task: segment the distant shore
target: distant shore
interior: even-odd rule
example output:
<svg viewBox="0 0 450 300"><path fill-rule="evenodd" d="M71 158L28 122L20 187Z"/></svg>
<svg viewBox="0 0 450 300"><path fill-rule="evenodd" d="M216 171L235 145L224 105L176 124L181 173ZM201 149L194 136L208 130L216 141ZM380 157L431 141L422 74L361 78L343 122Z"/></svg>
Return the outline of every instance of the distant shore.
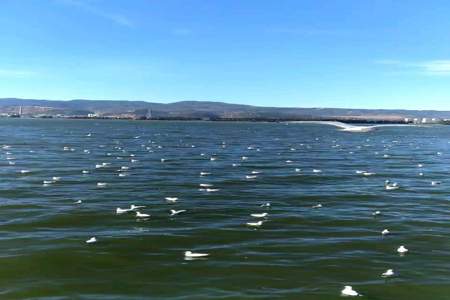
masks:
<svg viewBox="0 0 450 300"><path fill-rule="evenodd" d="M317 121L326 122L340 122L354 124L412 124L412 121L406 121L403 119L375 119L353 118L195 118L173 117L140 118L126 117L106 117L108 116L98 117L72 116L57 117L53 116L26 116L13 115L9 116L3 116L3 118L42 119L60 119L83 120L122 120L145 121L189 121L224 122L268 122L272 123L289 122Z"/></svg>

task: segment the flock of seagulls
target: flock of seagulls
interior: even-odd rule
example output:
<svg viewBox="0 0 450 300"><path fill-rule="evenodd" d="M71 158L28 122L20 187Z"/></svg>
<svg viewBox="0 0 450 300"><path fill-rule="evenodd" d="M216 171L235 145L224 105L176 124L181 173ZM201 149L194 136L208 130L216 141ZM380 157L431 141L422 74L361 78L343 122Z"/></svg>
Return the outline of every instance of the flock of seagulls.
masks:
<svg viewBox="0 0 450 300"><path fill-rule="evenodd" d="M152 215L143 211L147 206L131 204L130 207L123 208L117 207L114 214L119 215L133 213L136 219L150 219ZM257 229L263 226L265 222L269 221L269 212L264 211L262 212L253 212L249 214L249 220L244 224L248 227ZM205 259L210 258L210 253L194 252L190 250L185 250L183 254L185 260ZM85 175L91 174L96 169L103 169L113 167L109 161L95 164L92 169L91 167L79 171ZM12 147L9 145L3 145L2 150L5 151L6 159L10 165L15 165L15 159L12 153ZM210 183L199 183L199 191L209 192L208 193L221 191L221 190ZM341 296L360 296L362 295L347 284L341 291ZM384 183L384 189L387 191L394 191L400 189L400 185L387 179ZM252 170L249 174L245 175L245 179L250 180L256 180L265 173L259 170ZM48 179L42 181L42 185L48 187L62 180L61 176L54 176ZM117 171L119 177L125 177L130 175L131 166L123 165ZM168 196L163 199L171 208L179 202L179 198L175 196ZM345 125L342 130L349 131L359 131L363 132L371 130L375 128L374 126L366 127L359 129ZM177 209L169 209L169 217L174 217L181 214L190 213L185 209ZM355 170L356 175L369 176L373 176L377 174L372 171L362 170ZM385 278L389 278L396 275L393 269L388 269L379 276ZM241 156L240 161L232 164L233 167L239 167L244 162L249 160L251 156ZM403 256L409 251L404 245L400 245L397 249L397 253ZM98 242L97 237L93 236L84 241L87 244L94 244ZM129 162L132 164L139 162L135 154L129 154ZM97 188L108 188L108 182L96 182ZM268 209L272 207L271 202L266 202L258 206L263 209ZM322 169L314 168L309 172L319 175L324 172ZM206 177L212 174L208 171L200 171L199 177ZM388 236L391 232L386 228L381 231L381 236ZM77 151L74 147L64 146L62 151ZM323 208L323 204L319 203L312 206L313 210ZM220 158L214 154L208 157L210 161L215 161ZM381 211L377 210L371 214L376 217L382 215ZM439 181L432 181L430 186L437 186L442 183ZM247 149L259 151L261 149L250 145ZM114 150L126 152L121 146L116 146ZM166 158L160 158L160 163L167 163L170 161ZM32 171L24 169L19 171L22 174L27 174ZM294 168L295 173L301 173L304 171L299 168ZM92 150L85 149L82 153L89 155ZM153 151L151 147L143 145L148 152ZM293 164L294 160L285 160L285 164ZM341 146L335 142L332 148L338 148ZM81 205L83 200L76 200L75 204ZM382 158L388 158L391 156L385 153ZM92 137L93 133L88 133L85 137ZM296 148L291 147L288 151L296 151ZM424 164L418 164L418 168L422 169ZM222 148L226 147L226 143L222 143ZM423 172L419 172L419 176L423 176ZM204 152L200 156L207 156ZM141 137L136 135L135 140ZM155 146L160 149L161 145ZM106 155L111 156L111 152ZM191 148L195 148L194 144Z"/></svg>

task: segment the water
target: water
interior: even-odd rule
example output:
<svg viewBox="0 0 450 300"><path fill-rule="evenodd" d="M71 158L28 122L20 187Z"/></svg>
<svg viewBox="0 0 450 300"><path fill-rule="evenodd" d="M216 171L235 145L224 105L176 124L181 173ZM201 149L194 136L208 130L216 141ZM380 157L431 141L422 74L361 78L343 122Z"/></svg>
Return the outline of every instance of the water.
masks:
<svg viewBox="0 0 450 300"><path fill-rule="evenodd" d="M324 125L294 125L255 123L167 122L63 120L27 120L1 119L0 145L11 145L0 150L0 299L341 299L340 292L344 285L351 285L367 299L450 299L450 251L449 194L450 127L416 128L385 128L367 133L346 133ZM140 212L152 214L149 220L137 220L133 213L115 215L115 208L146 205ZM270 215L259 229L249 228L245 223L254 220L249 214L267 211ZM182 253L187 250L210 253L209 259L186 261ZM383 184L388 178L402 187L394 191L386 191ZM208 183L221 190L213 192L199 191L199 183ZM391 267L398 274L386 281L379 275ZM187 209L186 213L169 218L169 209ZM411 251L402 257L395 252L401 244ZM53 176L62 177L59 181L43 187L43 180L51 180ZM164 197L179 197L177 204L167 204ZM356 175L356 170L375 172L372 176ZM93 235L99 240L94 245L84 242ZM262 172L253 179L245 179L253 171ZM259 206L266 202L273 204L269 210ZM381 231L386 228L392 232L383 238ZM116 171L122 166L130 166L127 172ZM103 168L94 168L103 162L112 164ZM376 209L383 213L377 217L371 216ZM97 187L98 181L107 183L106 187ZM442 181L440 185L432 186L430 181ZM199 176L202 171L212 175ZM320 203L322 208L312 209Z"/></svg>

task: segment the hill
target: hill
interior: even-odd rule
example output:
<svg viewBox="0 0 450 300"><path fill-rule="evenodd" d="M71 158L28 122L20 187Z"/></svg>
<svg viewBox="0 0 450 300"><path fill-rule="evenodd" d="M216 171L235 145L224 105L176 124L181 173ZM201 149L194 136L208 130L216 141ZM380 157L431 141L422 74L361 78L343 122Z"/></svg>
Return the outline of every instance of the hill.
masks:
<svg viewBox="0 0 450 300"><path fill-rule="evenodd" d="M332 108L292 108L266 107L205 101L184 101L165 104L152 102L140 101L112 100L87 100L81 99L66 101L8 98L0 98L0 115L12 115L20 113L24 116L33 117L45 116L50 117L85 117L134 118L171 119L200 119L223 120L298 120L325 119L357 121L378 121L395 122L402 121L406 118L430 118L445 119L450 118L450 111L414 110L354 109Z"/></svg>

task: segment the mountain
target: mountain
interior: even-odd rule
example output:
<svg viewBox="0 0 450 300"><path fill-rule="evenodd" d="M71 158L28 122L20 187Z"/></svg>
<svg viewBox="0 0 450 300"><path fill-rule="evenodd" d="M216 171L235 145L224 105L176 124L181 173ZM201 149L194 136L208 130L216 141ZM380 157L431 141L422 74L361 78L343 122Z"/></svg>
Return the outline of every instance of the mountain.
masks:
<svg viewBox="0 0 450 300"><path fill-rule="evenodd" d="M333 108L293 108L265 107L205 101L184 101L165 104L142 101L110 100L87 100L81 99L66 101L8 98L0 98L0 114L5 115L17 114L21 112L23 116L50 116L85 117L94 115L98 117L139 118L170 119L189 119L260 120L300 120L323 119L352 120L393 121L399 121L405 118L432 118L445 119L450 118L450 111L414 110L353 109Z"/></svg>

